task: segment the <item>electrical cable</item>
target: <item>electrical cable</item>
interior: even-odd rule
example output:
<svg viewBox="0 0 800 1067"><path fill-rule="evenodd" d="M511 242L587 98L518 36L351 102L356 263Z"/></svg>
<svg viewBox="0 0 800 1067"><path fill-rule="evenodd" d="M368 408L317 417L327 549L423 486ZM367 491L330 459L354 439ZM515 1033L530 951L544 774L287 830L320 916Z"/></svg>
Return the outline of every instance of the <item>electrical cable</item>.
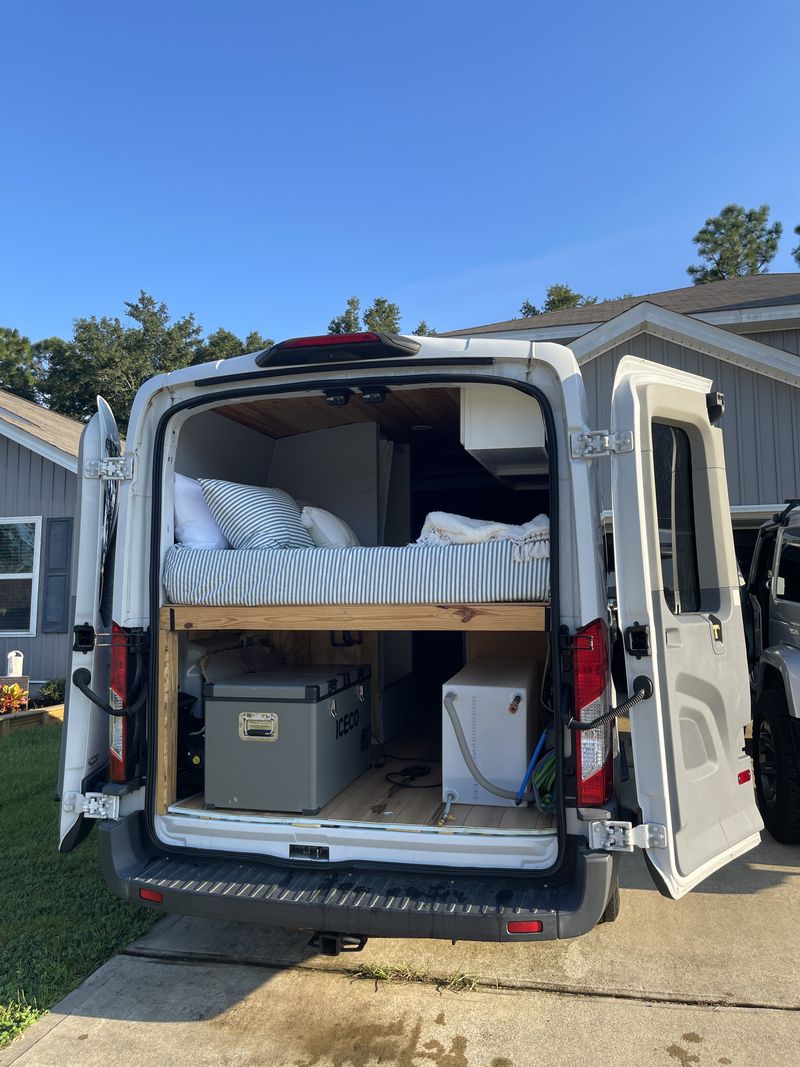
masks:
<svg viewBox="0 0 800 1067"><path fill-rule="evenodd" d="M410 765L405 767L400 771L394 772L390 772L385 775L385 780L391 784L403 788L415 789L438 788L442 787L442 781L417 785L413 784L416 779L427 776L430 772L430 767L426 765Z"/></svg>
<svg viewBox="0 0 800 1067"><path fill-rule="evenodd" d="M549 724L542 733L537 744L530 760L520 787L516 795L515 802L518 807L521 803L529 780L533 774L540 754L546 739L549 728Z"/></svg>

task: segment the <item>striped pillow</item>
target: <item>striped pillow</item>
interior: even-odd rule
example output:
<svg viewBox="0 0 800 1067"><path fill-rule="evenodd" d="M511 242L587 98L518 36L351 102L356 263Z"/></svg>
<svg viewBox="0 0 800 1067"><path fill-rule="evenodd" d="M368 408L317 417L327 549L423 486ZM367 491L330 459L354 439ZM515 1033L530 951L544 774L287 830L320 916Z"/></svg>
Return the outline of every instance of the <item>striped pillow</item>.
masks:
<svg viewBox="0 0 800 1067"><path fill-rule="evenodd" d="M301 521L299 507L289 494L280 489L260 487L210 479L199 479L205 500L212 515L233 548L295 548L314 547L314 543Z"/></svg>

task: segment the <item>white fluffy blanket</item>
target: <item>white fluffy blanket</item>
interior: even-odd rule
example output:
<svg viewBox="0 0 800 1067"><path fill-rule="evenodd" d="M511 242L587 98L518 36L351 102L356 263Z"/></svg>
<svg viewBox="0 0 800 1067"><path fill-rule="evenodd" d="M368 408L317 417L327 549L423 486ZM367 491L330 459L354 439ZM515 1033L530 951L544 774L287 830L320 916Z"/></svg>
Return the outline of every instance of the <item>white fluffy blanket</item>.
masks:
<svg viewBox="0 0 800 1067"><path fill-rule="evenodd" d="M514 545L514 560L520 562L549 557L549 518L541 514L523 525L512 525L484 520L480 520L443 512L433 512L428 514L416 544L427 545L463 544L480 543L496 540L510 540Z"/></svg>

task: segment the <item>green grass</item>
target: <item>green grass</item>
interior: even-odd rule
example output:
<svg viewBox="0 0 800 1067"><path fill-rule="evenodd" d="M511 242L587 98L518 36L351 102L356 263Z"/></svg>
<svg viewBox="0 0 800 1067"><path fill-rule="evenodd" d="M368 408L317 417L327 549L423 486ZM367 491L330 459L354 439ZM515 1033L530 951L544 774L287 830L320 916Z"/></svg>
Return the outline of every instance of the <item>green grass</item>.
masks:
<svg viewBox="0 0 800 1067"><path fill-rule="evenodd" d="M360 969L353 974L353 978L371 980L375 982L410 982L436 985L439 989L446 989L450 991L474 991L478 986L479 976L458 971L443 977L438 977L426 972L420 972L406 965L399 966L364 963Z"/></svg>
<svg viewBox="0 0 800 1067"><path fill-rule="evenodd" d="M158 917L151 912L111 897L100 874L96 830L73 852L63 856L57 852L58 805L54 802L61 731L60 724L23 730L0 741L0 1047L6 1044L130 940L144 933Z"/></svg>

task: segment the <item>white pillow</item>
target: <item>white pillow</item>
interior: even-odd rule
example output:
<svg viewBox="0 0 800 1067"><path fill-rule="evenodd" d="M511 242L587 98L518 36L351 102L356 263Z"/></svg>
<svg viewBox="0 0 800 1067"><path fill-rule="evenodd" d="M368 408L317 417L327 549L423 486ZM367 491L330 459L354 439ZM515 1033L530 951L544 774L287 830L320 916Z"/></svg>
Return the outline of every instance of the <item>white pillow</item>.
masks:
<svg viewBox="0 0 800 1067"><path fill-rule="evenodd" d="M278 488L253 486L213 479L200 479L203 495L211 513L234 548L239 549L262 548L295 548L314 547L313 541L301 522L299 507L289 494Z"/></svg>
<svg viewBox="0 0 800 1067"><path fill-rule="evenodd" d="M176 542L188 548L208 549L230 548L229 543L211 514L203 496L202 489L198 481L175 472L173 490L175 522L174 528Z"/></svg>
<svg viewBox="0 0 800 1067"><path fill-rule="evenodd" d="M316 547L352 547L360 545L358 539L354 532L348 524L330 512L323 509L311 506L304 506L301 512L301 520L304 527L308 530Z"/></svg>

